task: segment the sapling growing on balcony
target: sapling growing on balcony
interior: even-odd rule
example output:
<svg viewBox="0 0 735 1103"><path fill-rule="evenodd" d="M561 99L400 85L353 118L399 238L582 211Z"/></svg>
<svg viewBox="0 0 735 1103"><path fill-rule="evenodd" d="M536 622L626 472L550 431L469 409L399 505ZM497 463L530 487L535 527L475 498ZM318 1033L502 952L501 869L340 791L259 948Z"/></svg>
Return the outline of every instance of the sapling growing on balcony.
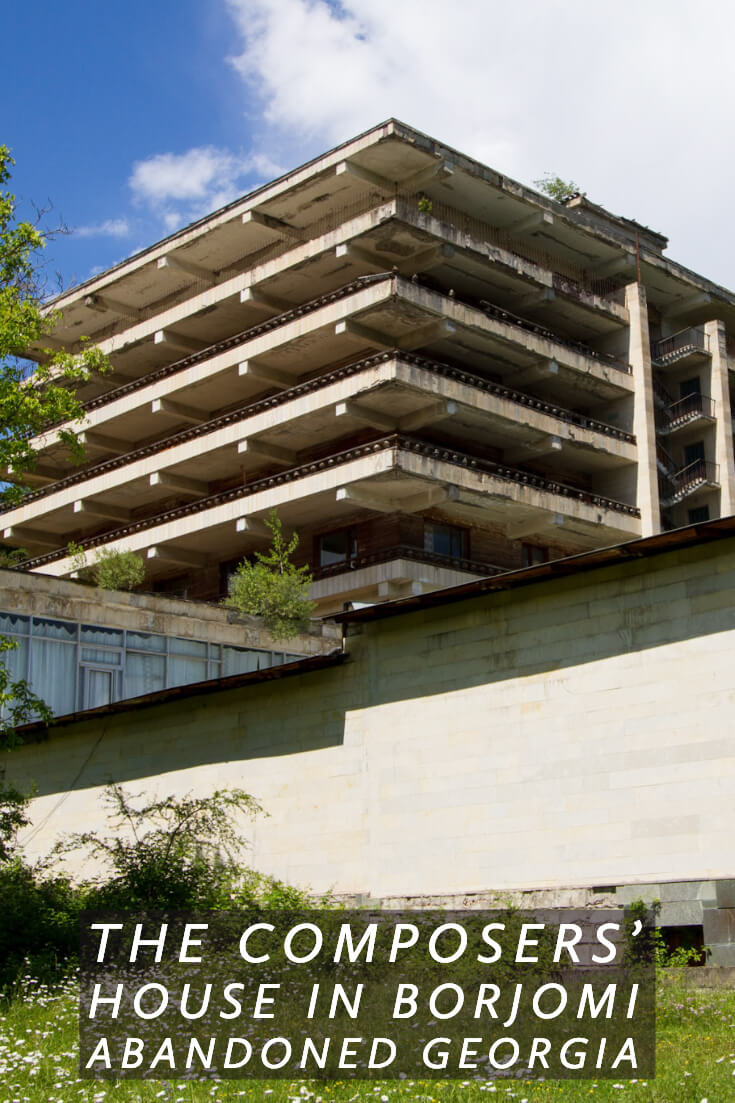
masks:
<svg viewBox="0 0 735 1103"><path fill-rule="evenodd" d="M290 559L299 543L298 535L294 532L288 541L284 535L281 520L272 509L265 523L272 536L271 548L265 553L255 552L254 562L244 558L230 577L228 585L228 595L222 604L241 613L262 617L266 628L278 639L288 639L307 628L315 604L307 598L313 579L307 565L296 567Z"/></svg>

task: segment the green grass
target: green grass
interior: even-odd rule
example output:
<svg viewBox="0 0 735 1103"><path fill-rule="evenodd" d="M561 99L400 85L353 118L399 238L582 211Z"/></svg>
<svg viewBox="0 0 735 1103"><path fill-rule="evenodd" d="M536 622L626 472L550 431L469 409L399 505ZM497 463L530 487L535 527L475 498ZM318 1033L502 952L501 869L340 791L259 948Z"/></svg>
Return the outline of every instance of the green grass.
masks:
<svg viewBox="0 0 735 1103"><path fill-rule="evenodd" d="M248 1100L262 1100L271 1103L325 1103L417 1101L444 1103L471 1103L493 1099L532 1103L593 1100L597 1103L622 1103L626 1098L641 1103L735 1103L735 992L688 992L675 985L659 990L658 1013L657 1074L655 1080L594 1080L533 1083L522 1081L390 1081L375 1083L259 1081L196 1082L172 1081L94 1081L77 1079L77 1006L74 983L70 982L51 989L27 978L23 987L0 1015L0 1103L49 1103L83 1101L94 1103L145 1103L158 1099L175 1103Z"/></svg>

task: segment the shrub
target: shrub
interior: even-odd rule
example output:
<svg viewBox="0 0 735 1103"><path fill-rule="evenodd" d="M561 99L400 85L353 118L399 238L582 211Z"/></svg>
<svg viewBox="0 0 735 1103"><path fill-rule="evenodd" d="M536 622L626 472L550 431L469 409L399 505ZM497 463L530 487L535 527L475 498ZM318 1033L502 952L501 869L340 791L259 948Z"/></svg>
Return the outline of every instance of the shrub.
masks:
<svg viewBox="0 0 735 1103"><path fill-rule="evenodd" d="M98 587L107 590L132 590L143 581L145 574L145 564L141 557L130 551L120 551L112 549L103 549L98 553L93 570L94 578Z"/></svg>
<svg viewBox="0 0 735 1103"><path fill-rule="evenodd" d="M291 556L298 545L298 536L295 532L287 543L282 531L282 523L273 509L265 522L273 537L268 553L255 552L255 563L245 559L237 567L228 584L228 595L223 604L241 613L262 617L266 628L278 639L287 639L306 629L314 606L307 596L313 579L307 566L297 567L291 562Z"/></svg>
<svg viewBox="0 0 735 1103"><path fill-rule="evenodd" d="M28 808L30 797L12 786L5 785L0 790L0 915L0 987L11 983L30 967L37 973L45 973L75 952L78 940L78 918L84 904L84 894L62 876L47 876L43 868L27 865L17 851L17 832L29 823Z"/></svg>
<svg viewBox="0 0 735 1103"><path fill-rule="evenodd" d="M566 181L559 177L550 173L546 173L543 177L534 181L535 186L546 195L560 203L565 203L570 199L578 195L585 195L574 181Z"/></svg>
<svg viewBox="0 0 735 1103"><path fill-rule="evenodd" d="M90 906L108 909L206 909L228 906L242 867L238 860L245 844L233 821L237 812L253 816L262 810L253 798L240 789L217 790L207 797L169 795L137 805L120 785L110 784L105 791L104 800L109 809L108 821L113 833L107 835L92 831L72 835L57 848L61 854L83 849L102 861L103 873L89 886Z"/></svg>

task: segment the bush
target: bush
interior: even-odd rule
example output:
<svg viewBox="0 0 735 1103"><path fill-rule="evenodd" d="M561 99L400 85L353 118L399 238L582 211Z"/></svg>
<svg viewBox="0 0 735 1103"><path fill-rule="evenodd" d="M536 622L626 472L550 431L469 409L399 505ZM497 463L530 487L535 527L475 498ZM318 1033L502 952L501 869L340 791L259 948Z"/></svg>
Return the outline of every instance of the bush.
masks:
<svg viewBox="0 0 735 1103"><path fill-rule="evenodd" d="M38 974L45 974L75 953L78 941L78 917L84 905L84 892L72 886L68 878L57 876L49 877L41 867L32 867L24 862L17 849L17 832L29 823L28 808L30 797L11 786L3 786L0 790L0 922L0 987L13 982L30 967Z"/></svg>
<svg viewBox="0 0 735 1103"><path fill-rule="evenodd" d="M271 547L267 553L255 552L255 563L245 559L239 564L228 583L228 595L223 604L244 614L262 617L266 628L278 639L288 639L307 628L315 604L307 599L313 579L307 566L295 567L290 558L299 543L298 535L294 532L287 544L283 534L282 525L275 511L271 511L266 524L272 535Z"/></svg>
<svg viewBox="0 0 735 1103"><path fill-rule="evenodd" d="M94 578L98 587L107 590L132 590L142 582L145 576L145 563L141 557L130 551L119 551L112 549L103 549L98 553L93 570Z"/></svg>
<svg viewBox="0 0 735 1103"><path fill-rule="evenodd" d="M306 892L250 869L239 860L246 846L235 818L236 814L255 815L263 811L255 800L241 789L217 790L208 797L172 796L141 802L114 783L105 789L110 834L93 831L73 835L59 843L47 862L29 866L18 852L16 833L28 823L29 796L11 787L0 788L0 987L7 987L29 971L44 978L75 961L78 949L78 922L83 910L120 911L275 909L293 910L316 905ZM102 860L102 871L96 879L76 884L67 876L48 873L51 859L81 849ZM326 896L315 903L325 907L331 902Z"/></svg>

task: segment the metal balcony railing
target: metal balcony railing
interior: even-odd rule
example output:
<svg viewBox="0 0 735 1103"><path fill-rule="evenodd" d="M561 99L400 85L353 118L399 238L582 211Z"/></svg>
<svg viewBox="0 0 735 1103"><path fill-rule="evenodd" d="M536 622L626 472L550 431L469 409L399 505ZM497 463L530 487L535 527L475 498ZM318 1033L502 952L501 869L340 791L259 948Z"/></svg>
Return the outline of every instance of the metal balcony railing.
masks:
<svg viewBox="0 0 735 1103"><path fill-rule="evenodd" d="M715 416L715 401L710 397L697 392L684 397L665 406L659 406L659 414L657 418L657 431L661 434L669 434L702 418L713 420Z"/></svg>
<svg viewBox="0 0 735 1103"><path fill-rule="evenodd" d="M475 574L481 576L490 576L505 572L509 568L461 557L456 557L442 554L413 545L399 544L388 546L366 555L359 555L328 566L314 568L313 575L316 580L343 574L347 572L399 559L404 559Z"/></svg>
<svg viewBox="0 0 735 1103"><path fill-rule="evenodd" d="M669 364L697 352L705 354L709 354L708 340L706 335L701 327L690 327L653 343L651 349L651 355L653 360L660 364Z"/></svg>
<svg viewBox="0 0 735 1103"><path fill-rule="evenodd" d="M697 459L685 467L667 475L667 481L671 485L667 495L662 497L662 503L663 507L669 507L678 503L703 486L711 486L716 487L719 483L719 465L713 462L702 459Z"/></svg>

